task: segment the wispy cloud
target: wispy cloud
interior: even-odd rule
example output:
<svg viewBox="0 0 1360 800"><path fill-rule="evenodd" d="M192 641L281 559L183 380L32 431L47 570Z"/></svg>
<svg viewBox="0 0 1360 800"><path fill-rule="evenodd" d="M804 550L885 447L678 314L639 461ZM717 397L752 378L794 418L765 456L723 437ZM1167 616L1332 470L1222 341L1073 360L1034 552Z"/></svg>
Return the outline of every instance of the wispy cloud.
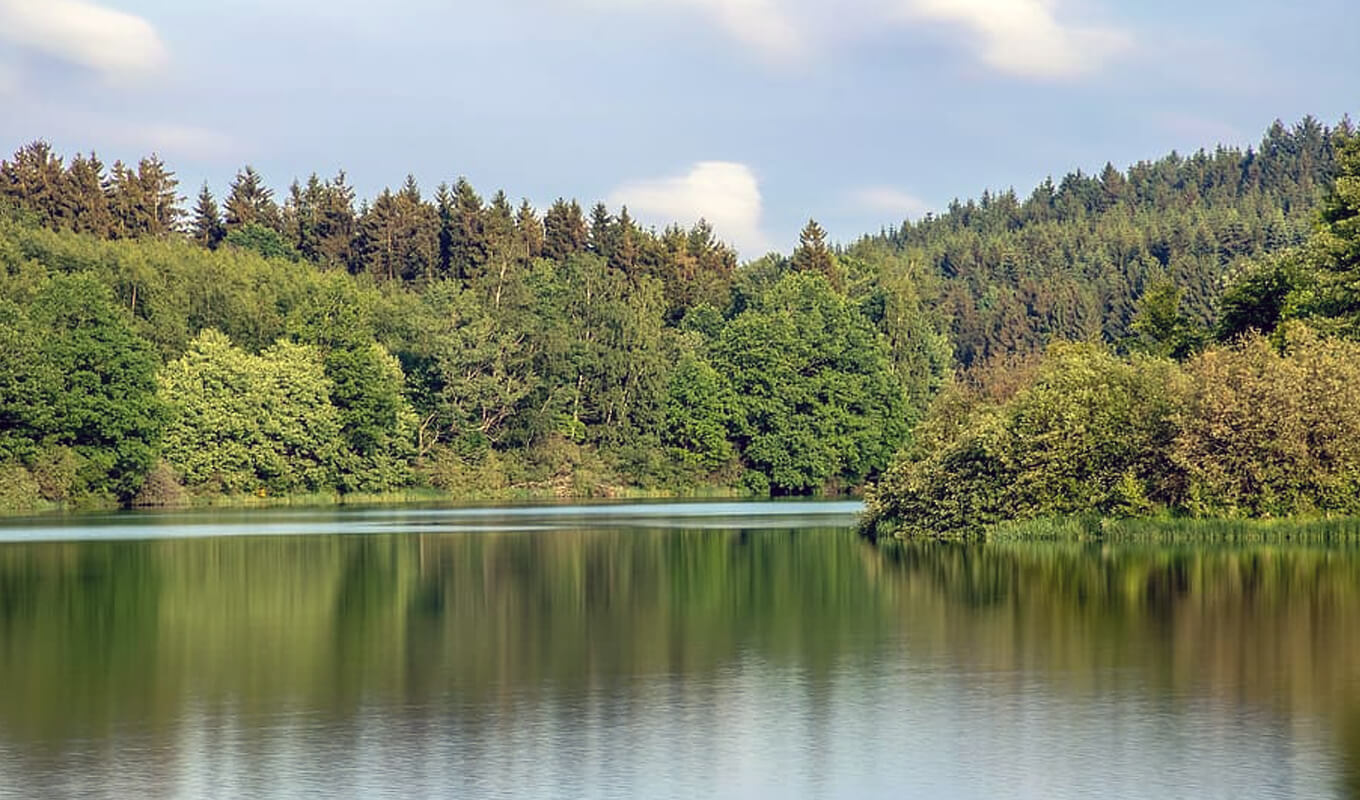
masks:
<svg viewBox="0 0 1360 800"><path fill-rule="evenodd" d="M930 208L927 203L906 191L890 186L869 186L853 190L849 197L851 205L858 211L889 216L899 220L923 215Z"/></svg>
<svg viewBox="0 0 1360 800"><path fill-rule="evenodd" d="M111 82L121 82L138 78L162 69L168 62L168 53L155 28L143 18L82 0L0 0L0 38L14 45L89 69Z"/></svg>
<svg viewBox="0 0 1360 800"><path fill-rule="evenodd" d="M627 8L640 12L687 10L703 15L727 35L770 60L784 64L805 61L840 47L851 47L863 36L881 36L884 30L910 30L951 35L951 28L962 32L969 51L986 66L999 73L1035 80L1067 79L1093 73L1130 48L1133 38L1126 30L1074 21L1060 12L1059 0L838 0L833 14L815 0L576 0L614 9Z"/></svg>
<svg viewBox="0 0 1360 800"><path fill-rule="evenodd" d="M989 66L1001 72L1023 77L1041 79L1070 78L1095 71L1130 47L1132 39L1129 34L1112 28L1071 23L1058 18L1056 0L907 0L904 10L905 18L959 25L966 31L980 59Z"/></svg>
<svg viewBox="0 0 1360 800"><path fill-rule="evenodd" d="M734 246L745 256L753 257L767 252L771 244L762 229L763 202L758 180L750 168L741 163L710 161L697 163L685 175L625 183L612 192L609 199L612 204L625 205L644 221L665 224L675 221L695 222L702 218L712 224L717 235Z"/></svg>

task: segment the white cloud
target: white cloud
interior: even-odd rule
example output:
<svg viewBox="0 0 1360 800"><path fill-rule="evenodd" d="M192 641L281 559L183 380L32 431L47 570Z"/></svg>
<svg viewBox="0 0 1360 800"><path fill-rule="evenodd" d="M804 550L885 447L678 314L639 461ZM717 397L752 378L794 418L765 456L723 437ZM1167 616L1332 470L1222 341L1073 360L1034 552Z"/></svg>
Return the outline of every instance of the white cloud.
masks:
<svg viewBox="0 0 1360 800"><path fill-rule="evenodd" d="M871 213L888 215L900 219L922 216L929 208L928 204L919 198L905 191L890 186L871 186L854 190L850 196L851 202L860 210Z"/></svg>
<svg viewBox="0 0 1360 800"><path fill-rule="evenodd" d="M168 62L168 55L164 45L152 25L140 17L80 0L0 0L0 39L91 69L106 79L117 82L156 72Z"/></svg>
<svg viewBox="0 0 1360 800"><path fill-rule="evenodd" d="M1130 35L1114 29L1065 23L1056 14L1056 0L907 0L903 12L907 18L960 25L970 33L979 56L987 65L1001 72L1028 78L1045 79L1068 78L1095 71L1111 58L1127 50L1131 44Z"/></svg>
<svg viewBox="0 0 1360 800"><path fill-rule="evenodd" d="M687 9L705 16L730 37L775 62L788 64L829 49L850 47L863 38L881 36L885 28L937 28L951 25L963 29L977 58L995 71L1028 79L1047 80L1071 78L1095 71L1130 47L1131 36L1114 28L1076 23L1059 13L1058 3L1072 0L837 0L833 8L814 0L575 0L599 7L645 11Z"/></svg>
<svg viewBox="0 0 1360 800"><path fill-rule="evenodd" d="M750 168L741 163L710 161L697 163L683 176L631 182L618 187L609 197L610 204L624 205L645 221L664 224L677 220L693 222L703 218L712 224L717 235L748 257L758 256L770 250L769 240L761 228L762 198L757 178Z"/></svg>

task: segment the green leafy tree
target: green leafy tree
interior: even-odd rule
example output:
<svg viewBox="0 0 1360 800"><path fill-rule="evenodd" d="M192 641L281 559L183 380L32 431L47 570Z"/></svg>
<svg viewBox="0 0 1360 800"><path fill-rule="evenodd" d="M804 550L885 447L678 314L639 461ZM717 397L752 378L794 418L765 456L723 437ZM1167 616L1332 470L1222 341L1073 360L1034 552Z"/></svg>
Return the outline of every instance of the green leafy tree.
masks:
<svg viewBox="0 0 1360 800"><path fill-rule="evenodd" d="M35 295L27 313L35 330L42 331L36 355L49 379L40 379L48 392L29 398L28 402L44 404L47 409L35 418L45 421L30 433L47 445L71 448L80 458L79 479L83 490L127 500L135 493L154 462L155 449L163 424L163 409L156 397L155 375L158 364L152 346L135 332L131 321L115 303L109 289L92 278L81 276L51 278Z"/></svg>
<svg viewBox="0 0 1360 800"><path fill-rule="evenodd" d="M1277 516L1324 513L1353 514L1360 512L1360 343L1323 338L1297 323L1287 323L1282 331L1285 348L1283 354L1259 335L1245 338L1233 348L1205 353L1187 364L1193 387L1175 444L1174 457L1188 481L1184 503L1189 512L1202 516Z"/></svg>
<svg viewBox="0 0 1360 800"><path fill-rule="evenodd" d="M886 347L872 327L820 274L796 273L783 279L726 325L714 347L714 366L730 380L732 401L731 434L746 465L766 476L773 491L805 494L837 481L852 485L883 470L907 436L910 413L900 384L894 379Z"/></svg>
<svg viewBox="0 0 1360 800"><path fill-rule="evenodd" d="M233 346L226 336L208 329L194 340L185 355L165 368L160 379L160 396L172 412L163 442L163 455L190 488L225 493L277 493L334 488L340 480L340 464L349 456L343 451L340 414L333 404L319 349L281 341L255 357Z"/></svg>
<svg viewBox="0 0 1360 800"><path fill-rule="evenodd" d="M279 232L262 224L253 222L233 229L227 234L224 240L226 244L252 252L268 259L278 259L297 261L301 256Z"/></svg>
<svg viewBox="0 0 1360 800"><path fill-rule="evenodd" d="M693 353L685 353L671 373L668 384L661 438L673 457L686 469L697 472L712 473L730 465L735 455L735 450L728 439L729 409L732 403L730 389L715 368Z"/></svg>
<svg viewBox="0 0 1360 800"><path fill-rule="evenodd" d="M1182 360L1190 356L1202 343L1204 336L1203 328L1192 321L1182 311L1183 288L1168 280L1159 280L1150 285L1139 301L1138 310L1129 328L1138 337L1130 344L1133 348L1154 356Z"/></svg>

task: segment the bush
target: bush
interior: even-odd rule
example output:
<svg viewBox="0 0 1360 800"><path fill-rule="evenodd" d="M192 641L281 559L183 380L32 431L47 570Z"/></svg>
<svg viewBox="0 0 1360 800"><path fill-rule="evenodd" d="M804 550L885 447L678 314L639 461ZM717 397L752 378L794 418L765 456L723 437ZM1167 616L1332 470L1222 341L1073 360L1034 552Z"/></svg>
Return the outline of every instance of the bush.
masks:
<svg viewBox="0 0 1360 800"><path fill-rule="evenodd" d="M30 472L21 465L13 463L0 464L0 513L19 513L37 510L42 502L39 485Z"/></svg>
<svg viewBox="0 0 1360 800"><path fill-rule="evenodd" d="M1324 338L1296 323L1287 323L1282 331L1285 350L1281 353L1259 334L1245 339L1235 348L1206 352L1187 365L1193 387L1175 444L1173 458L1188 477L1185 509L1198 516L1278 516L1315 513L1360 513L1360 343Z"/></svg>

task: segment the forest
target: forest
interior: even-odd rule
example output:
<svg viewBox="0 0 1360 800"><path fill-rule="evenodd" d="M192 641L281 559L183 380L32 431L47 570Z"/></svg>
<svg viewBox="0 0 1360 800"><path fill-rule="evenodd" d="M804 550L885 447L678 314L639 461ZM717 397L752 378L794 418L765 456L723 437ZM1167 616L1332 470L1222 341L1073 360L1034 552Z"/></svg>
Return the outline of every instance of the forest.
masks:
<svg viewBox="0 0 1360 800"><path fill-rule="evenodd" d="M1354 510L1360 465L1347 440L1353 365L1359 159L1350 121L1329 128L1311 119L1270 126L1257 148L1221 148L1046 181L1023 200L1010 189L838 246L811 220L793 251L741 262L706 223L647 229L620 210L562 198L541 211L498 190L487 200L462 178L426 194L413 178L362 201L343 174L294 180L281 197L248 165L217 195L204 185L189 204L171 168L155 156L106 167L94 153L65 157L38 140L0 163L0 503L4 511L320 497L344 500L408 494L467 498L728 492L763 496L868 491L873 528L948 534L983 522L1075 512L1259 515ZM1262 401L1277 418L1256 419Z"/></svg>

